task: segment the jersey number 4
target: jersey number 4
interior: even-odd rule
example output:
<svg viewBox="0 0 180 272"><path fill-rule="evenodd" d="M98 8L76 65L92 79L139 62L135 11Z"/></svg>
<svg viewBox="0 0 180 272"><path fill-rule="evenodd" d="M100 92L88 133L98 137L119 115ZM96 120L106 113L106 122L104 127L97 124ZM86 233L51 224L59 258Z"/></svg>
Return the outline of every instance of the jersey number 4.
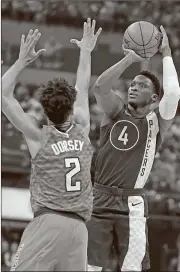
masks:
<svg viewBox="0 0 180 272"><path fill-rule="evenodd" d="M128 141L128 133L126 133L127 127L128 126L124 126L118 138L118 140L123 142L124 145L126 145Z"/></svg>
<svg viewBox="0 0 180 272"><path fill-rule="evenodd" d="M125 145L126 145L128 141L128 134L126 133L127 127L128 126L124 126L122 130L120 136L119 134L118 141L124 142L122 143Z"/></svg>
<svg viewBox="0 0 180 272"><path fill-rule="evenodd" d="M66 187L67 191L71 192L74 191L80 191L81 189L81 181L75 181L73 186L73 183L72 178L78 173L79 173L81 169L80 167L80 163L78 158L65 158L65 167L68 168L72 167L73 164L74 168L67 173L66 174L66 178L65 176L66 180Z"/></svg>

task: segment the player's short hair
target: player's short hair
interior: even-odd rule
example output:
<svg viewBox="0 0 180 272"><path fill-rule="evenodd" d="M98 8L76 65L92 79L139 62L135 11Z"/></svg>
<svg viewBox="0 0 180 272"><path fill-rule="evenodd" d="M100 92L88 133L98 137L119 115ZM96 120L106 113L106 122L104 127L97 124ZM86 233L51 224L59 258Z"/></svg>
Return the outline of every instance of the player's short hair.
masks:
<svg viewBox="0 0 180 272"><path fill-rule="evenodd" d="M49 120L55 124L61 124L66 121L69 116L73 111L73 106L76 99L76 95L77 93L74 87L73 87L63 78L57 78L50 81L45 85L44 84L40 86L39 91L40 98L39 100L43 108L45 113Z"/></svg>
<svg viewBox="0 0 180 272"><path fill-rule="evenodd" d="M141 75L142 75L150 79L154 86L155 90L155 92L158 96L159 98L161 95L161 87L160 83L158 79L155 75L148 71L143 71L138 74Z"/></svg>

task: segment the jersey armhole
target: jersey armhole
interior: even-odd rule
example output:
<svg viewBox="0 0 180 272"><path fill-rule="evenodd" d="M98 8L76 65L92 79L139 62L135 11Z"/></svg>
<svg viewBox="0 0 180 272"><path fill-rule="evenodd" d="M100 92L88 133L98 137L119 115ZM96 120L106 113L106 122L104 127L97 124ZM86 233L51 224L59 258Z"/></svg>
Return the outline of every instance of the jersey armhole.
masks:
<svg viewBox="0 0 180 272"><path fill-rule="evenodd" d="M75 128L79 129L77 130L80 131L81 135L85 138L84 139L88 141L91 146L93 146L90 139L89 135L86 133L85 132L82 128L82 125L79 124L75 122L73 122L74 129Z"/></svg>
<svg viewBox="0 0 180 272"><path fill-rule="evenodd" d="M48 127L45 125L43 125L42 130L42 137L41 142L42 148L44 148L48 140Z"/></svg>
<svg viewBox="0 0 180 272"><path fill-rule="evenodd" d="M44 125L43 126L41 130L42 134L42 135L40 143L40 147L34 158L31 158L31 161L33 161L38 157L36 156L41 156L41 154L44 149L46 144L47 144L48 140L48 126Z"/></svg>

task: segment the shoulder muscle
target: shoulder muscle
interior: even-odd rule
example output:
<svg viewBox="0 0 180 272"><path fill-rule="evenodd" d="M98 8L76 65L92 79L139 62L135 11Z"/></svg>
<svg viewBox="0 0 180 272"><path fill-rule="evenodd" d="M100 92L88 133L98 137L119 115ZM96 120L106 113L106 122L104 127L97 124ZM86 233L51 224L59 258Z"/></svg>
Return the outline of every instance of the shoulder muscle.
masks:
<svg viewBox="0 0 180 272"><path fill-rule="evenodd" d="M20 131L24 134L24 136L33 140L39 140L41 137L41 133L37 125L33 119L34 118L30 116L24 112L19 103L14 97L2 97L2 110L3 112L12 124Z"/></svg>

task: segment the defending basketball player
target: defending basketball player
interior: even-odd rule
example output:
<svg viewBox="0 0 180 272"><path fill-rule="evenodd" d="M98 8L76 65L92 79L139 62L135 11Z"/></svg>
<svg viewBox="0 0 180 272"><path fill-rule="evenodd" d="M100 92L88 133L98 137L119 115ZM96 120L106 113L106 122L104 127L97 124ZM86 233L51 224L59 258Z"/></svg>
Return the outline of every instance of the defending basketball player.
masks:
<svg viewBox="0 0 180 272"><path fill-rule="evenodd" d="M97 157L95 169L94 202L93 214L88 224L89 239L88 252L89 271L101 271L103 266L105 272L108 267L112 270L112 264L115 256L118 263L117 268L121 271L140 271L148 270L150 266L148 250L147 227L147 219L148 215L147 204L147 200L143 188L147 180L152 167L156 152L163 140L165 134L173 122L180 97L180 89L177 74L175 69L167 36L163 27L160 28L163 35L160 51L162 53L163 71L163 87L164 93L162 99L160 100L160 84L158 80L154 75L147 71L142 72L134 78L128 90L128 105L126 106L119 96L115 94L111 88L112 80L119 77L129 65L135 62L140 62L144 60L133 51L123 47L125 55L123 59L107 70L97 79L94 88L94 92L98 104L104 112L104 116L102 121L100 137L100 149ZM160 102L158 107L154 107L159 100Z"/></svg>
<svg viewBox="0 0 180 272"><path fill-rule="evenodd" d="M13 95L14 88L19 75L29 63L35 60L45 49L35 52L35 46L42 34L37 30L30 30L26 39L22 34L19 58L16 62L5 74L2 79L2 108L3 112L14 126L24 134L32 159L30 187L32 209L34 214L34 218L24 231L11 271L85 271L87 263L87 244L88 236L85 222L90 219L92 211L92 189L90 173L91 159L94 152L88 137L90 120L89 115L88 94L91 72L91 53L94 48L101 29L99 29L95 35L95 21L88 20L84 24L84 31L82 41L70 40L80 48L80 57L75 89L64 79L60 78L50 81L45 85L40 88L40 102L43 108L48 121L48 125L44 126L42 130L38 128L36 120L25 113L18 102Z"/></svg>

